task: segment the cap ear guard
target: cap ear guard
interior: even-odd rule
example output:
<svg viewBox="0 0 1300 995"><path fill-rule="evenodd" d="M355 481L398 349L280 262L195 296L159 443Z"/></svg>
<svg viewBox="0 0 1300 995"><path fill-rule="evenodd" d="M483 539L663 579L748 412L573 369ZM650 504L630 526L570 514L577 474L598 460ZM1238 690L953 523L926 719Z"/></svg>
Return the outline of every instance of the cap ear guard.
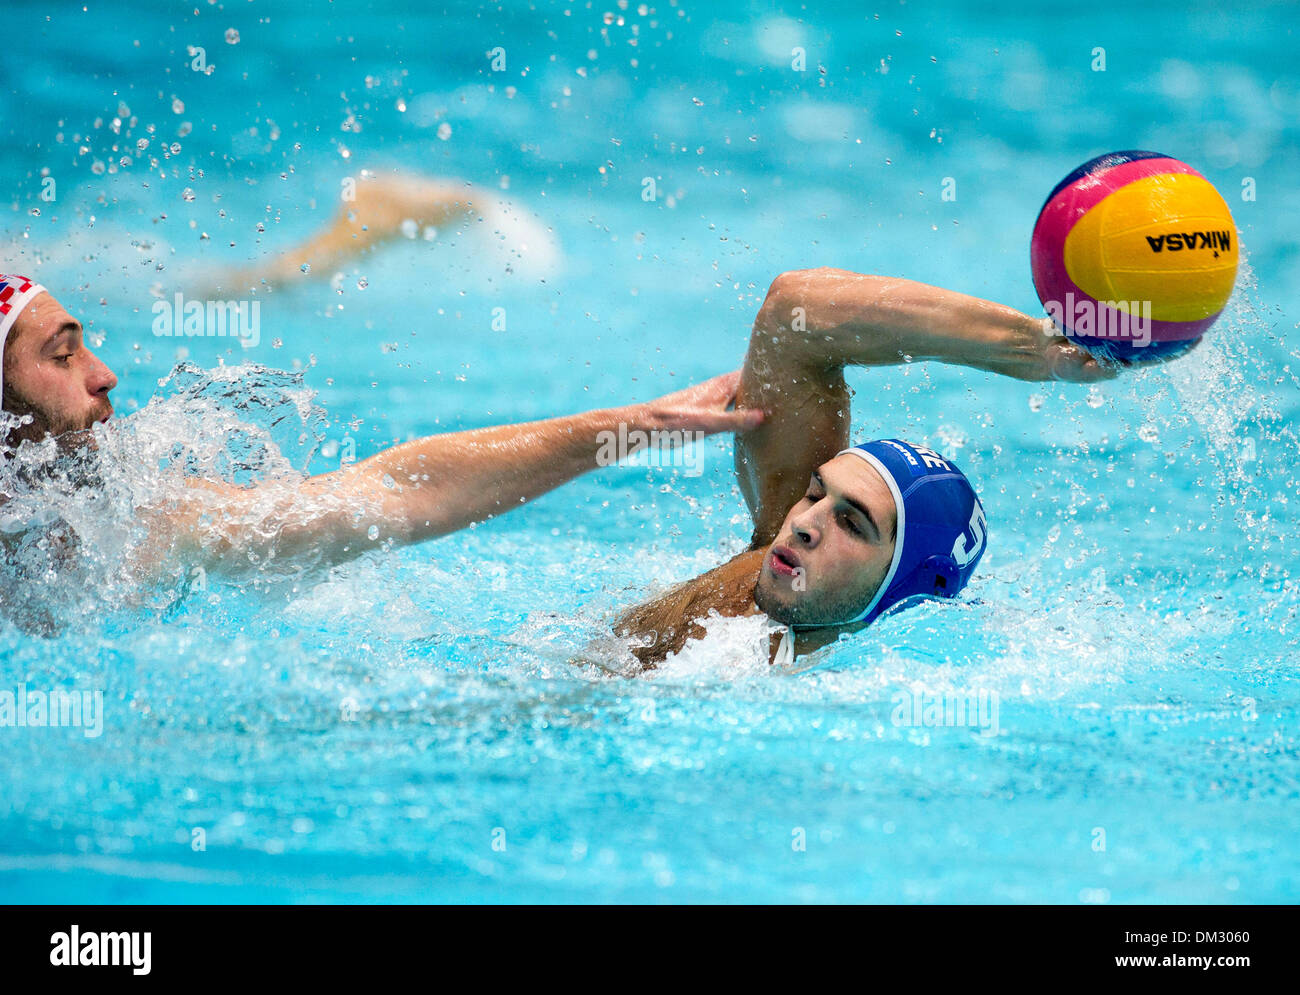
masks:
<svg viewBox="0 0 1300 995"><path fill-rule="evenodd" d="M941 598L953 598L958 593L959 569L952 557L945 555L934 555L927 558L920 567L921 585L934 596Z"/></svg>
<svg viewBox="0 0 1300 995"><path fill-rule="evenodd" d="M908 604L914 604L921 600L930 598L949 599L955 597L961 591L960 570L951 555L935 554L927 557L910 572L897 580L897 590L904 593L901 598Z"/></svg>

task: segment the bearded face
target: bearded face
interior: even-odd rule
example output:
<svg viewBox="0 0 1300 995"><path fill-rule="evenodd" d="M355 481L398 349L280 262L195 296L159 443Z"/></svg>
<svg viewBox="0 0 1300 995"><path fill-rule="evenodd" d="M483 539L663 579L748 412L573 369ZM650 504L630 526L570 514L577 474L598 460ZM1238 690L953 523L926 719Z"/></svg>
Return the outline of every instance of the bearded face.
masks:
<svg viewBox="0 0 1300 995"><path fill-rule="evenodd" d="M115 375L85 346L82 326L47 292L39 293L18 317L5 343L3 365L4 411L31 419L11 432L8 441L12 446L24 440L38 441L48 436L57 437L61 446L79 447L93 438L89 430L97 422L106 422L114 412L108 396L117 383Z"/></svg>

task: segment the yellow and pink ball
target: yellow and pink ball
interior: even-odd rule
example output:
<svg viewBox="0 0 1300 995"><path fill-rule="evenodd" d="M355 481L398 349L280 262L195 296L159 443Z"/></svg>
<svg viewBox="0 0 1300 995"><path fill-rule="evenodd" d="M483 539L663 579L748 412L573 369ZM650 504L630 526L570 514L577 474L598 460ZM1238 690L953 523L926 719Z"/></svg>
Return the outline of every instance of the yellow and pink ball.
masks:
<svg viewBox="0 0 1300 995"><path fill-rule="evenodd" d="M1096 157L1070 173L1052 191L1039 213L1030 246L1034 285L1047 313L1066 335L1094 353L1116 359L1138 360L1170 357L1188 349L1218 318L1232 293L1238 262L1238 237L1230 211L1215 187L1195 170L1179 160L1149 151L1122 151Z"/></svg>

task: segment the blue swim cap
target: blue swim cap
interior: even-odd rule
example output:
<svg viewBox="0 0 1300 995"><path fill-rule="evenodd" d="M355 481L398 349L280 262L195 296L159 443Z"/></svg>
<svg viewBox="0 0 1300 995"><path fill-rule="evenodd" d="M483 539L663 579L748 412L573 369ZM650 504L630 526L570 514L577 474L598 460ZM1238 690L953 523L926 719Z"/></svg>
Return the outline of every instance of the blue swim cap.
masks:
<svg viewBox="0 0 1300 995"><path fill-rule="evenodd" d="M933 450L894 439L871 441L842 451L866 460L881 474L892 493L897 511L897 527L894 553L890 568L870 604L859 615L840 624L844 625L873 620L892 607L910 599L955 597L966 585L987 545L987 528L984 510L972 485L960 470Z"/></svg>

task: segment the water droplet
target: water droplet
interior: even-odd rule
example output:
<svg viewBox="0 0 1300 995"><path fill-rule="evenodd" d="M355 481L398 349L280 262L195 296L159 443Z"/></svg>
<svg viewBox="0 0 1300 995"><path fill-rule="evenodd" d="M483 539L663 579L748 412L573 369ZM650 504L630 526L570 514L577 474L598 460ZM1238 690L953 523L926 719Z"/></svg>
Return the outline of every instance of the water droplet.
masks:
<svg viewBox="0 0 1300 995"><path fill-rule="evenodd" d="M1037 412L1041 410L1045 402L1045 398L1041 395L1037 394L1031 394L1028 400L1029 409L1033 412Z"/></svg>
<svg viewBox="0 0 1300 995"><path fill-rule="evenodd" d="M373 541L378 539L379 533L378 526L372 524L367 531L368 538Z"/></svg>
<svg viewBox="0 0 1300 995"><path fill-rule="evenodd" d="M305 274L310 273L310 264L305 262L300 265L300 271Z"/></svg>
<svg viewBox="0 0 1300 995"><path fill-rule="evenodd" d="M452 131L450 124L444 121L438 126L437 133L438 138L445 141L451 137Z"/></svg>
<svg viewBox="0 0 1300 995"><path fill-rule="evenodd" d="M225 32L225 40L227 44L234 45L239 43L240 37L239 31L233 28L228 28Z"/></svg>
<svg viewBox="0 0 1300 995"><path fill-rule="evenodd" d="M171 106L174 113L179 115L184 112L185 106L183 102L178 98L174 98Z"/></svg>

